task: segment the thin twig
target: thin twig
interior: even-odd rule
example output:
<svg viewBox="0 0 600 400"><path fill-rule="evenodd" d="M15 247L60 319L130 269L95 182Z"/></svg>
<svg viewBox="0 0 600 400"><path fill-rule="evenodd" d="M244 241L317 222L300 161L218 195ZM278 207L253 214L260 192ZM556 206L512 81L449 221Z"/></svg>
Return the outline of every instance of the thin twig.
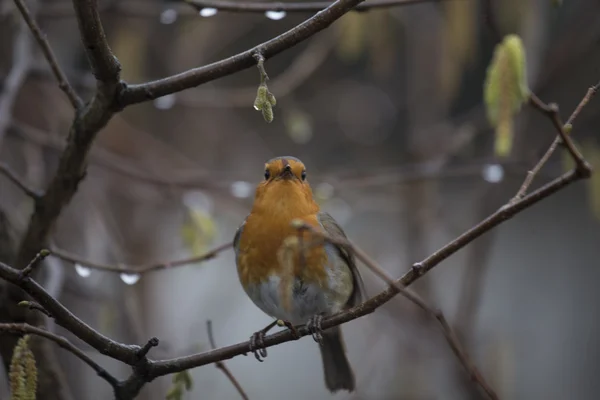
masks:
<svg viewBox="0 0 600 400"><path fill-rule="evenodd" d="M83 107L83 103L69 83L67 78L58 63L58 61L51 48L45 36L37 24L23 0L14 0L16 5L40 47L58 82L59 88L64 92L75 109L79 109Z"/></svg>
<svg viewBox="0 0 600 400"><path fill-rule="evenodd" d="M221 12L248 13L264 13L268 11L283 11L292 13L311 12L318 12L330 6L333 2L289 2L285 3L281 2L241 2L218 0L184 0L198 10L206 8L213 8ZM438 2L443 0L374 0L364 4L360 4L352 9L358 12L374 9L413 5L421 3Z"/></svg>
<svg viewBox="0 0 600 400"><path fill-rule="evenodd" d="M74 346L70 341L63 337L55 334L44 329L32 326L28 324L6 323L0 323L0 332L4 333L21 334L32 334L46 338L54 342L80 359L92 368L96 372L98 376L107 381L111 386L116 387L118 384L118 380L109 373L81 350Z"/></svg>
<svg viewBox="0 0 600 400"><path fill-rule="evenodd" d="M582 170L586 170L585 161L568 134L565 131L563 124L560 119L558 107L556 104L547 104L540 100L535 94L531 93L530 98L530 104L543 113L550 119L558 133L563 144L564 144L571 155L578 169Z"/></svg>
<svg viewBox="0 0 600 400"><path fill-rule="evenodd" d="M50 318L53 318L51 314L43 307L38 303L31 301L24 300L24 301L19 302L18 305L20 307L25 307L30 310L35 310L40 312Z"/></svg>
<svg viewBox="0 0 600 400"><path fill-rule="evenodd" d="M443 334L450 347L472 379L483 389L490 399L498 399L496 393L486 381L468 354L462 347L456 335L451 328L443 314L440 310L431 308L427 303L416 294L406 289L397 282L390 276L369 256L365 252L350 241L346 239L333 237L317 230L307 224L302 224L295 226L300 230L308 230L313 234L323 239L324 241L344 247L355 255L366 266L376 275L391 287L398 291L402 295L426 312L432 317L439 322Z"/></svg>
<svg viewBox="0 0 600 400"><path fill-rule="evenodd" d="M244 400L249 400L247 395L237 380L232 373L228 368L223 361L215 361L215 367L221 370L233 385ZM212 320L207 320L206 324L209 342L212 350L217 350L213 334L212 325Z"/></svg>
<svg viewBox="0 0 600 400"><path fill-rule="evenodd" d="M33 200L37 200L42 197L42 193L37 190L32 188L25 183L23 179L18 176L9 166L1 162L0 163L0 172L4 175L28 196L32 198Z"/></svg>
<svg viewBox="0 0 600 400"><path fill-rule="evenodd" d="M138 358L142 358L146 357L146 356L151 349L158 346L160 341L157 337L151 337L146 343L143 347L138 350L137 354Z"/></svg>
<svg viewBox="0 0 600 400"><path fill-rule="evenodd" d="M32 43L25 22L20 22L18 31L13 44L13 64L8 74L2 83L0 94L0 144L2 144L6 131L12 119L12 111L19 91L26 79L32 67Z"/></svg>
<svg viewBox="0 0 600 400"><path fill-rule="evenodd" d="M253 56L256 61L257 65L257 69L259 70L260 76L260 83L262 84L266 84L266 83L269 79L269 78L264 66L265 59L261 52L257 51Z"/></svg>
<svg viewBox="0 0 600 400"><path fill-rule="evenodd" d="M172 261L154 263L143 265L115 265L99 263L87 260L64 250L53 248L50 251L50 255L65 261L82 265L90 268L109 272L124 273L135 273L140 274L165 269L188 265L207 261L215 257L220 253L232 247L232 243L226 243L215 248L201 255Z"/></svg>
<svg viewBox="0 0 600 400"><path fill-rule="evenodd" d="M27 266L20 271L21 279L27 277L32 273L34 268L39 265L40 262L50 254L48 250L44 249L37 253L37 254L29 263Z"/></svg>
<svg viewBox="0 0 600 400"><path fill-rule="evenodd" d="M566 126L571 127L573 123L582 110L600 89L600 81L597 84L589 88L584 96L570 116L565 124L559 129L559 133L545 153L532 169L528 172L524 181L514 198L514 200L522 198L526 193L535 178L550 158L562 140L562 136L566 134L565 130ZM536 97L534 98L538 101L533 100L533 105L548 115L549 112L554 123L556 124L555 118L555 114L552 110L546 111L548 107L539 108L537 104L542 102ZM578 158L574 157L577 163ZM569 141L572 146L572 142L570 139Z"/></svg>

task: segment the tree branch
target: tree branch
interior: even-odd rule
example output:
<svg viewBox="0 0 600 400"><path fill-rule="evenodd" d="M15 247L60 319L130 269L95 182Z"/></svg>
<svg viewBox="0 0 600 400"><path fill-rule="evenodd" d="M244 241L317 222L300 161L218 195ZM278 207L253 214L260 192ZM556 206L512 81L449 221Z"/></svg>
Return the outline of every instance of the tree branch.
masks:
<svg viewBox="0 0 600 400"><path fill-rule="evenodd" d="M0 277L5 280L21 288L34 299L46 310L53 316L57 323L94 348L102 354L109 356L130 365L134 365L139 361L136 352L141 347L123 345L101 334L95 330L73 314L59 302L47 293L38 283L28 276L22 276L21 271L0 262Z"/></svg>
<svg viewBox="0 0 600 400"><path fill-rule="evenodd" d="M73 0L73 4L76 14L82 41L93 73L99 83L107 85L114 85L118 83L121 66L109 47L99 15L97 0Z"/></svg>
<svg viewBox="0 0 600 400"><path fill-rule="evenodd" d="M59 345L62 348L70 352L87 364L103 379L107 381L111 386L116 387L118 384L118 380L110 374L82 351L75 346L67 339L61 336L59 336L44 329L32 326L28 324L0 323L0 333L25 334L31 334L43 337L52 341Z"/></svg>
<svg viewBox="0 0 600 400"><path fill-rule="evenodd" d="M183 0L198 10L205 8L214 8L221 12L246 13L263 13L268 11L303 12L318 12L330 6L333 2L288 2L284 3L280 2L243 2L212 0ZM352 11L358 12L381 8L387 8L412 5L421 3L438 2L443 0L374 0L364 4L357 5Z"/></svg>
<svg viewBox="0 0 600 400"><path fill-rule="evenodd" d="M2 143L4 136L9 125L12 120L12 111L19 91L26 79L31 68L32 50L32 44L24 22L21 22L13 45L13 64L8 74L2 82L0 94L0 144Z"/></svg>
<svg viewBox="0 0 600 400"><path fill-rule="evenodd" d="M0 162L0 173L4 175L29 197L36 201L42 197L42 193L32 188L25 183L23 179L18 176L7 164Z"/></svg>
<svg viewBox="0 0 600 400"><path fill-rule="evenodd" d="M167 269L192 264L204 262L214 258L220 253L232 247L231 242L219 246L201 255L172 261L154 263L143 265L114 265L97 263L79 257L64 250L54 248L50 250L50 255L65 261L79 264L90 268L109 272L124 273L138 273L136 274L151 272L163 269Z"/></svg>
<svg viewBox="0 0 600 400"><path fill-rule="evenodd" d="M77 112L71 126L65 151L61 155L57 171L44 195L37 204L18 252L16 265L20 269L31 259L43 244L51 228L63 209L70 201L76 192L80 181L85 175L87 164L87 156L97 133L106 125L116 110L114 100L121 87L119 75L120 67L108 46L99 18L96 1L92 0L74 0L73 4L75 8L82 39L92 69L97 79L97 90L92 100L83 108Z"/></svg>
<svg viewBox="0 0 600 400"><path fill-rule="evenodd" d="M83 103L69 83L67 78L59 65L57 60L45 36L41 31L34 18L29 11L23 0L14 0L14 1L22 16L36 40L42 51L50 67L58 82L60 89L64 92L75 109L80 109L83 105Z"/></svg>
<svg viewBox="0 0 600 400"><path fill-rule="evenodd" d="M600 89L600 80L597 84L589 88L586 93L565 124L558 129L559 133L554 140L546 152L532 169L528 172L524 181L514 199L519 199L524 196L536 177L555 151L557 147L562 141L562 137L569 134L573 123L581 111L589 102ZM553 109L548 112L549 106L544 105L535 95L535 100L532 100L532 104L539 110L547 115L549 114L555 126L560 125L557 114L557 110ZM578 166L582 161L576 162L580 159L576 153L574 156L572 151L570 151ZM570 131L568 133L564 132L566 128ZM573 146L572 141L568 139L569 143Z"/></svg>
<svg viewBox="0 0 600 400"><path fill-rule="evenodd" d="M313 234L327 242L345 247L348 251L352 253L377 276L394 289L428 314L439 323L442 332L447 342L458 359L473 380L480 386L490 399L498 400L498 396L485 379L459 341L457 336L451 328L441 310L432 308L421 298L416 294L404 288L397 282L367 254L349 240L333 237L317 230L311 226L300 221L302 223L296 227L300 230L308 230Z"/></svg>
<svg viewBox="0 0 600 400"><path fill-rule="evenodd" d="M246 51L214 63L201 67L195 68L173 76L141 84L128 85L122 92L120 98L121 107L146 101L194 87L254 66L256 62L252 55L258 52L268 59L290 48L326 28L339 18L365 0L337 0L326 8L300 24L284 33L270 40L256 46Z"/></svg>

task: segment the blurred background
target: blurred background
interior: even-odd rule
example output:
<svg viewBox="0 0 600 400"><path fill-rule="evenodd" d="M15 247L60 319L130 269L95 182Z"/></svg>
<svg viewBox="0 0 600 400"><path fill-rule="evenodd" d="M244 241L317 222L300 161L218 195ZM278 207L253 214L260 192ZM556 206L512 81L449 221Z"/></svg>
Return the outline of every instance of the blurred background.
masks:
<svg viewBox="0 0 600 400"><path fill-rule="evenodd" d="M510 0L488 1L450 0L348 14L323 32L266 62L270 90L278 99L271 125L252 106L260 76L256 68L124 110L101 131L91 154L87 177L52 232L50 244L92 261L110 264L141 264L189 257L230 241L251 206L255 184L262 179L264 162L273 156L292 155L304 160L317 200L344 228L348 236L395 277L508 201L516 193L526 174L552 142L556 134L547 118L526 105L516 120L514 145L508 158L495 157L493 128L487 122L482 98L484 78L499 34L518 33L526 47L529 86L543 101L559 103L565 121L589 87L600 79L600 2L593 0L549 1L545 0ZM600 174L575 184L513 218L441 264L412 287L433 306L441 308L491 385L503 399L595 399L600 389L600 319L598 313L600 270ZM145 343L150 336L160 337L160 346L150 353L153 358L175 357L209 349L206 321L211 319L218 347L243 341L270 321L245 295L238 281L232 250L208 262L138 275L121 275L47 258L43 285L69 309L104 334L124 343ZM372 314L342 326L357 380L357 392L330 395L325 388L317 345L309 338L271 348L264 364L243 355L226 362L251 399L367 399L382 400L479 399L479 393L449 349L434 321L400 296ZM280 34L309 17L310 13L243 14L196 10L181 2L149 0L100 1L108 41L123 66L122 78L133 83L156 79L227 57ZM0 1L0 76L6 78L15 61L30 59L12 108L0 114L0 158L35 187L44 188L54 173L72 117L72 110L10 0ZM76 90L87 100L94 87L70 2L64 0L28 1ZM33 209L32 201L0 174L0 259L10 260ZM77 358L56 347L56 356L74 400L112 399L112 389ZM596 169L600 164L600 102L598 98L583 111L572 129L577 142ZM210 365L192 370L194 389L185 399L238 399L238 394L222 372ZM129 368L96 352L53 323L48 328L66 336L120 379L129 375ZM560 174L569 166L560 150L534 182L534 188ZM172 377L162 377L147 385L139 399L164 399ZM367 270L362 271L370 297L386 286ZM0 377L0 399L8 398L4 372ZM490 29L489 15L494 17L497 33Z"/></svg>

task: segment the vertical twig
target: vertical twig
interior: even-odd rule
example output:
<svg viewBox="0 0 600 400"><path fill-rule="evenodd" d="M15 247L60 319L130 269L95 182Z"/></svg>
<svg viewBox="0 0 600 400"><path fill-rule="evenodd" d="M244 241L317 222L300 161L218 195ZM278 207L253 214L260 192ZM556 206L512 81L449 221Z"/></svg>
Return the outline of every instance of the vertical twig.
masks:
<svg viewBox="0 0 600 400"><path fill-rule="evenodd" d="M221 370L230 381L244 400L249 400L248 396L243 389L240 384L227 367L223 361L218 361L214 364L216 368ZM210 345L213 350L217 349L215 342L213 334L212 325L212 321L208 319L206 323L207 327L207 331Z"/></svg>

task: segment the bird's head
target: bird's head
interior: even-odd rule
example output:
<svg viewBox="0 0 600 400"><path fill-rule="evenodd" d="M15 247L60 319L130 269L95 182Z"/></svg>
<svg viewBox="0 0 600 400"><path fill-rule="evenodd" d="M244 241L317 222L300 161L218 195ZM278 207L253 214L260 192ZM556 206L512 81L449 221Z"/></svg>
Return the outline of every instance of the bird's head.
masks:
<svg viewBox="0 0 600 400"><path fill-rule="evenodd" d="M293 210L300 214L304 213L308 214L317 212L319 208L314 200L311 188L307 180L307 175L306 168L303 162L295 157L287 156L282 156L271 159L265 163L264 178L257 186L254 204L254 210L264 210L274 212L279 212L285 209Z"/></svg>

